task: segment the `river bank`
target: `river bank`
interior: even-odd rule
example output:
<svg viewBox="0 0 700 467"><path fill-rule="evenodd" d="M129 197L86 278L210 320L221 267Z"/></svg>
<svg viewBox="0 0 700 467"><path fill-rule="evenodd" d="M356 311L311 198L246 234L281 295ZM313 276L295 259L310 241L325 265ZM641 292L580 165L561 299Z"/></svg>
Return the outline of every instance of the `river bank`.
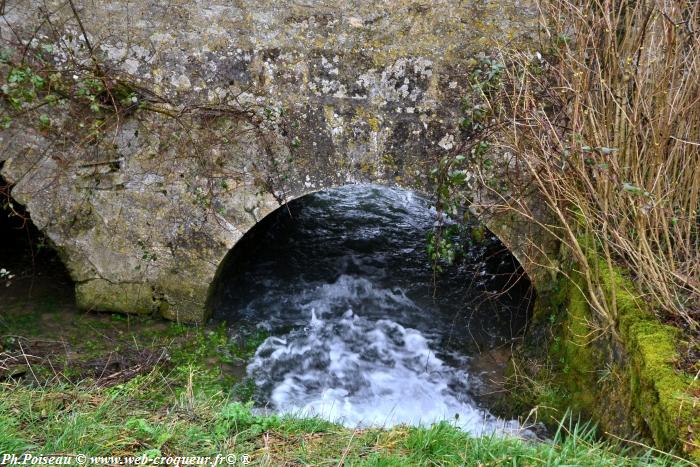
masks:
<svg viewBox="0 0 700 467"><path fill-rule="evenodd" d="M423 428L399 426L393 428L352 429L317 419L255 414L246 400L245 390L233 391L244 372L243 361L252 355L259 341L231 341L223 325L197 327L182 325L156 318L81 312L74 307L70 283L62 282L60 271L44 271L48 276L34 276L18 268L17 280L3 291L3 311L0 317L3 369L0 385L0 453L16 453L81 455L148 456L210 456L234 454L239 462L245 458L257 465L547 465L656 465L687 464L669 457L654 457L639 447L598 441L592 430L566 421L548 442L511 437L472 437L446 422Z"/></svg>
<svg viewBox="0 0 700 467"><path fill-rule="evenodd" d="M551 442L529 441L512 437L472 437L445 422L426 428L400 426L389 429L350 429L321 420L297 418L293 416L255 415L249 405L231 398L230 389L236 378L235 358L225 358L221 348L229 344L222 329L193 328L159 320L65 311L59 302L38 301L30 314L3 313L0 325L6 355L19 347L29 364L15 366L15 375L0 382L0 452L83 455L164 456L235 454L240 461L245 454L253 464L266 465L580 465L672 465L674 460L631 451L629 446L597 441L592 431L572 423L563 424ZM252 349L234 348L242 356ZM143 357L137 361L131 358L136 355Z"/></svg>

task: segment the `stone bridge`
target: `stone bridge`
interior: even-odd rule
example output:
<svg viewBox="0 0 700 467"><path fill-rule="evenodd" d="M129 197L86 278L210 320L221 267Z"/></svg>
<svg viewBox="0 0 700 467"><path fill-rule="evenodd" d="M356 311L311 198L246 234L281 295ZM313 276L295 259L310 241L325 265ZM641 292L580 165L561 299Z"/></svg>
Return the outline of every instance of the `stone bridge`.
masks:
<svg viewBox="0 0 700 467"><path fill-rule="evenodd" d="M459 143L463 96L470 92L469 74L481 56L531 40L537 17L530 4L519 0L476 1L336 0L206 0L75 2L58 1L8 0L0 27L2 46L14 54L42 52L65 80L76 79L98 59L113 81L128 84L127 98L152 108L123 114L97 141L82 141L89 128L79 127L71 111L56 104L37 118L17 116L0 131L0 158L3 178L12 185L12 197L27 208L33 222L54 243L75 282L78 305L87 309L141 313L159 312L167 318L191 322L204 320L207 295L221 261L246 231L280 204L314 191L350 183L371 182L430 192L430 168ZM511 247L533 278L538 275L522 245L526 232L504 223L489 226ZM0 110L9 111L9 104L3 99ZM2 63L4 77L11 64Z"/></svg>
<svg viewBox="0 0 700 467"><path fill-rule="evenodd" d="M262 218L285 202L315 191L351 183L379 183L432 193L430 172L441 158L455 153L465 136L460 130L465 96L471 92L470 72L497 49L531 43L537 20L536 11L524 0L112 0L0 0L0 85L0 172L15 201L25 207L35 225L53 242L75 282L78 305L86 309L159 314L174 320L198 322L207 318L206 301L220 264L239 239ZM553 406L549 394L562 394L556 419L567 409L592 415L604 432L653 439L655 445L669 450L680 440L697 451L697 418L689 412L691 381L678 373L675 330L660 324L631 297L621 274L608 270L600 286L618 300L619 330L593 339L587 326L596 321L578 284L568 283L554 294L540 294L535 312L561 321L542 332L530 333L531 348L542 352L543 369L561 363L555 382L561 390L548 392L540 408ZM536 223L507 212L484 220L520 261L539 293L555 282L548 276L558 266L541 263L544 258L563 257L546 241ZM532 212L542 211L535 197L513 196L514 203L526 203ZM551 335L556 346L541 341ZM612 377L598 377L603 368ZM480 191L472 199L485 199Z"/></svg>

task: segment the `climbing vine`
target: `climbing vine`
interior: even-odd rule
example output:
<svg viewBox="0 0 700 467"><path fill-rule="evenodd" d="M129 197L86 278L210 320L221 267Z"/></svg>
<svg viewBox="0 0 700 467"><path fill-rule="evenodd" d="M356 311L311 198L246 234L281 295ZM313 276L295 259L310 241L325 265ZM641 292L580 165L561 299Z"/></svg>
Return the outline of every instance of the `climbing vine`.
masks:
<svg viewBox="0 0 700 467"><path fill-rule="evenodd" d="M468 208L472 203L472 196L477 184L477 172L484 173L492 170L493 162L489 155L491 145L490 140L497 126L492 122L493 110L490 97L499 89L504 65L495 58L481 56L475 59L468 80L471 91L462 98L462 119L460 123L460 143L447 154L439 160L431 172L436 194L436 208L439 218L438 222L427 238L427 252L436 272L442 271L443 265L451 264L464 253L466 248L475 240L472 231L477 224L472 217ZM487 183L497 183L496 177L489 178Z"/></svg>

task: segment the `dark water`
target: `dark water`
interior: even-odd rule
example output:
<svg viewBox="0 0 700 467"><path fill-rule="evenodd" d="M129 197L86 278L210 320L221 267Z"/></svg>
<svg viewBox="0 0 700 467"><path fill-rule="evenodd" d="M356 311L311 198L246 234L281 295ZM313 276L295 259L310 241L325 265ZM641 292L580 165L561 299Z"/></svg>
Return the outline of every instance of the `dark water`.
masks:
<svg viewBox="0 0 700 467"><path fill-rule="evenodd" d="M429 201L410 192L376 186L356 185L310 195L294 202L267 217L239 242L227 259L219 277L219 289L212 302L216 318L228 321L233 332L249 332L260 327L270 334L248 365L247 373L255 382L257 399L278 411L317 415L352 426L426 423L449 418L466 430L477 432L516 428L518 424L495 419L475 397L483 381L472 368L473 355L507 343L522 332L527 320L526 281L512 282L519 265L492 236L469 250L464 260L436 276L426 255L426 235L437 220Z"/></svg>

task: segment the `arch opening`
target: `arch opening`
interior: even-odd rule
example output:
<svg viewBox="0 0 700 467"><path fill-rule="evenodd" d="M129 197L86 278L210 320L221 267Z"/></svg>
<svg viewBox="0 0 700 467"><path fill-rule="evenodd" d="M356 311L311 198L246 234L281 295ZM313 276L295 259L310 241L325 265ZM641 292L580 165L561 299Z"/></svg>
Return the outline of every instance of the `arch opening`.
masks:
<svg viewBox="0 0 700 467"><path fill-rule="evenodd" d="M71 306L74 302L73 282L67 269L48 238L43 235L35 226L25 208L10 197L11 186L0 176L0 236L3 240L0 244L0 295L2 299L3 313L23 313L25 308L35 308L37 303L40 307Z"/></svg>
<svg viewBox="0 0 700 467"><path fill-rule="evenodd" d="M238 242L222 262L208 303L215 320L228 322L230 337L243 345L262 342L249 360L240 362L246 368L253 401L280 411L318 415L353 426L402 423L421 423L455 417L459 426L473 432L517 426L492 415L494 386L507 363L512 342L524 334L531 310L532 289L519 263L491 233L472 236L458 261L437 274L426 253L426 237L438 218L428 199L413 192L374 185L351 185L308 195L291 202L265 217Z"/></svg>

